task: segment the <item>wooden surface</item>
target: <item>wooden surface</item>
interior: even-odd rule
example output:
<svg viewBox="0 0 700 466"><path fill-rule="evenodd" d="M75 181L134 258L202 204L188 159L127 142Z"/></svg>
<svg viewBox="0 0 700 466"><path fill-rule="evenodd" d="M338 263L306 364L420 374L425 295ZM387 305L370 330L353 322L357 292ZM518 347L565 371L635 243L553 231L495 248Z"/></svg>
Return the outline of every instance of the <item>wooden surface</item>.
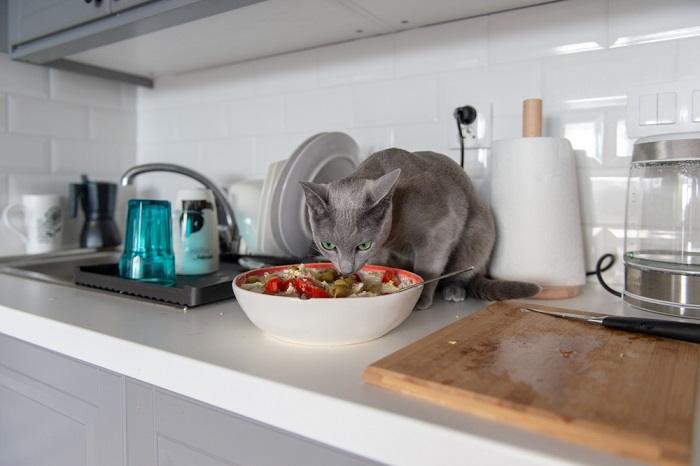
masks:
<svg viewBox="0 0 700 466"><path fill-rule="evenodd" d="M520 310L516 302L499 302L462 319L392 354L368 367L363 374L366 382L411 395L472 414L579 444L650 463L666 465L687 465L690 459L700 345L619 331ZM538 306L544 309L557 310L553 307Z"/></svg>
<svg viewBox="0 0 700 466"><path fill-rule="evenodd" d="M583 286L554 286L550 287L542 287L541 291L531 298L533 299L547 300L568 299L578 296L582 292Z"/></svg>
<svg viewBox="0 0 700 466"><path fill-rule="evenodd" d="M542 137L542 99L527 99L523 101L523 137Z"/></svg>

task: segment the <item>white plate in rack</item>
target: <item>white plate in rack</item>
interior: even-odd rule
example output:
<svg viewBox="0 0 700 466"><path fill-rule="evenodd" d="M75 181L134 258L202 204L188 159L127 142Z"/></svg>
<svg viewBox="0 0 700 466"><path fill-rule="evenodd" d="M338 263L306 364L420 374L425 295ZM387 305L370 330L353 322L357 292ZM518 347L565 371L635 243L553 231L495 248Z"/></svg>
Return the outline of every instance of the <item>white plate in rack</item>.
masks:
<svg viewBox="0 0 700 466"><path fill-rule="evenodd" d="M359 164L359 147L352 137L342 132L327 132L313 136L300 145L283 166L272 192L269 214L270 226L275 243L288 255L300 257L308 255L311 244L311 235L306 218L305 200L303 190L299 182L304 181L327 183L347 176L353 173Z"/></svg>

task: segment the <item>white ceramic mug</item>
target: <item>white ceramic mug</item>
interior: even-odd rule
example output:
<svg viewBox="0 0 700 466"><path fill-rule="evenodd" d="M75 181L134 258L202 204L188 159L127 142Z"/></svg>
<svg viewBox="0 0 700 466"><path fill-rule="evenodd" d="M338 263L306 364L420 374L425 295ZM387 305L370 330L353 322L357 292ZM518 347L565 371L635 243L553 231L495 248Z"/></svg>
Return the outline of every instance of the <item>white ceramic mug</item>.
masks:
<svg viewBox="0 0 700 466"><path fill-rule="evenodd" d="M23 194L21 203L13 203L6 206L3 212L3 220L6 225L21 238L25 245L26 252L30 254L44 253L60 249L62 245L64 210L60 195L50 194ZM14 220L14 212L20 213L24 220L19 223Z"/></svg>

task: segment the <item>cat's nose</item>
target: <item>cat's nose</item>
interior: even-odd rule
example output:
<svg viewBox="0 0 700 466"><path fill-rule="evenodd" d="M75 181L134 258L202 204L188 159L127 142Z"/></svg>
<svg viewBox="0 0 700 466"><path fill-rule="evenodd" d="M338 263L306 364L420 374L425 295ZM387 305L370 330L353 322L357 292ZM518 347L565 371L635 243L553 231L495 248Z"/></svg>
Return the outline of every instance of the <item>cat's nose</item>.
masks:
<svg viewBox="0 0 700 466"><path fill-rule="evenodd" d="M353 263L347 260L342 260L339 265L339 269L340 273L344 275L353 273L354 271Z"/></svg>

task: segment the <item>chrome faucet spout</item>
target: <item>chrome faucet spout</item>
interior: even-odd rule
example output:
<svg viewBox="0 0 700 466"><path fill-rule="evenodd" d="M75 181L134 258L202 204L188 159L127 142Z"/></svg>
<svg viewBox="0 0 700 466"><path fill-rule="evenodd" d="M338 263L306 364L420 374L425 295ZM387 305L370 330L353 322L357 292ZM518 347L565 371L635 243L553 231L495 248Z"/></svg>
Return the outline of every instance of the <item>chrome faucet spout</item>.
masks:
<svg viewBox="0 0 700 466"><path fill-rule="evenodd" d="M240 236L236 225L234 212L225 195L211 180L202 174L189 168L179 165L167 163L151 163L134 166L125 171L121 178L121 185L126 186L131 185L135 177L141 174L151 172L170 172L186 176L197 181L213 192L216 202L219 225L219 232L222 252L238 252L240 241Z"/></svg>

